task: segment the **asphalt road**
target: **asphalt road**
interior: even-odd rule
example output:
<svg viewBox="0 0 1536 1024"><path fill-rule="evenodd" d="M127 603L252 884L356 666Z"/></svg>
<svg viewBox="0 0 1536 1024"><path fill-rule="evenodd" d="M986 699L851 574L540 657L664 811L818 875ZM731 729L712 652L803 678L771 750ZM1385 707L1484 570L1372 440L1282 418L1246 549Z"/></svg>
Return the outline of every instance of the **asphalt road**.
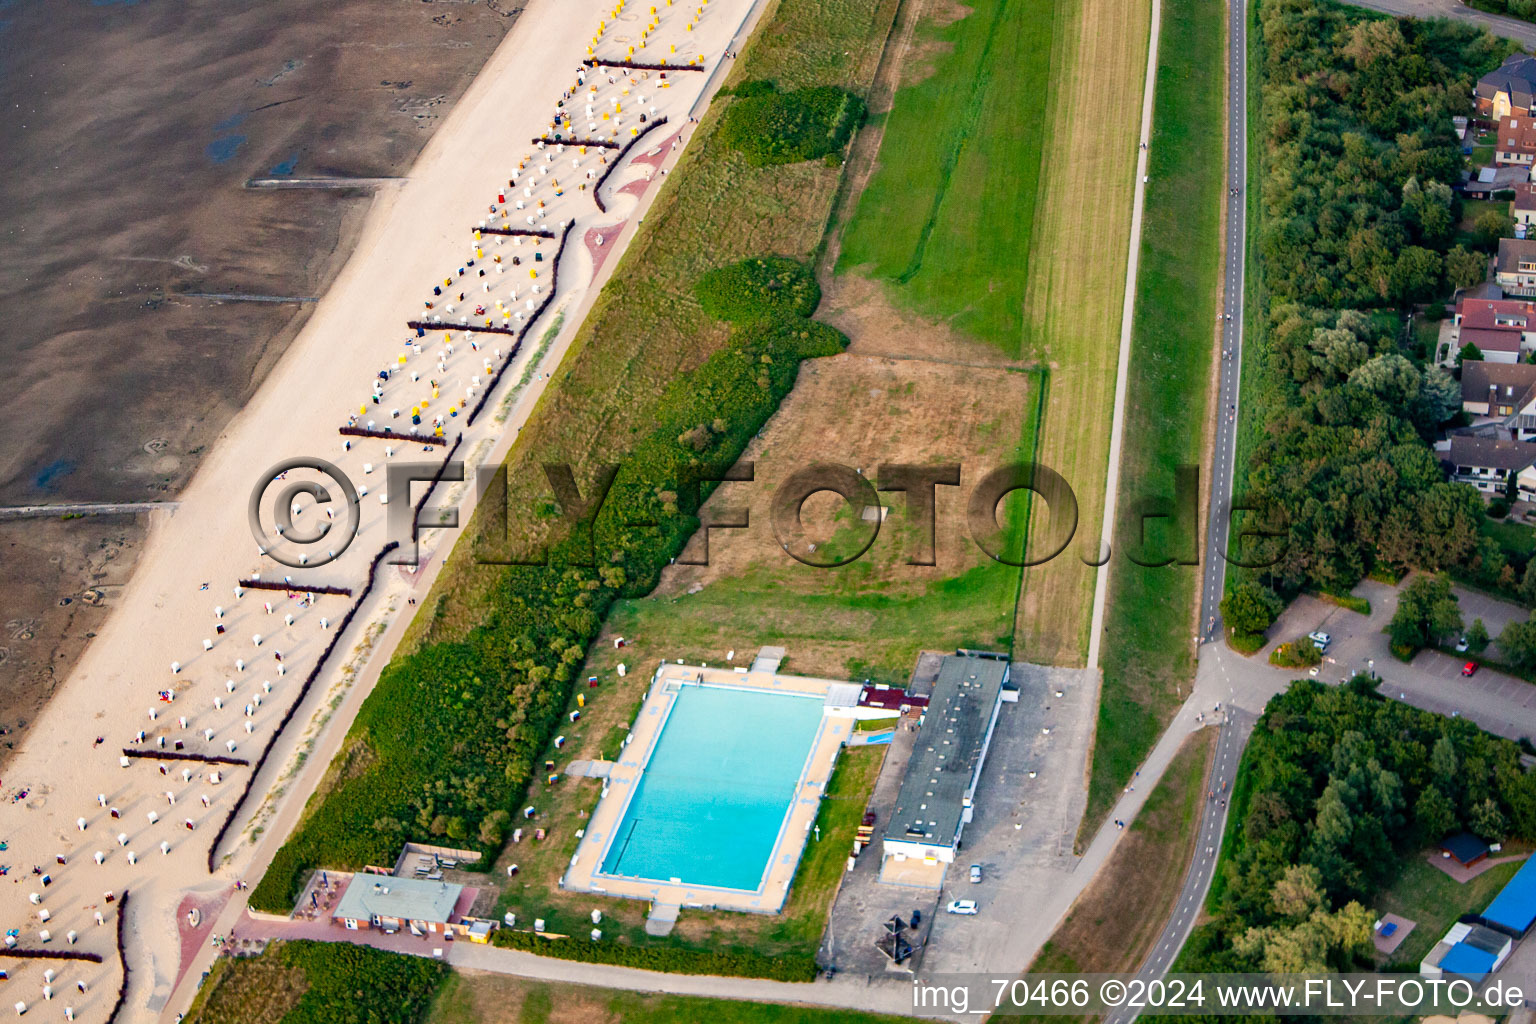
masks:
<svg viewBox="0 0 1536 1024"><path fill-rule="evenodd" d="M1209 518L1206 533L1200 622L1204 625L1201 635L1206 641L1218 637L1221 629L1219 604L1223 593L1234 477L1242 354L1246 239L1246 60L1246 4L1233 2L1229 12L1228 168L1221 343L1216 434L1212 456Z"/></svg>
<svg viewBox="0 0 1536 1024"><path fill-rule="evenodd" d="M1253 713L1223 704L1225 719L1221 726L1192 864L1170 918L1147 959L1136 975L1140 980L1149 981L1161 977L1171 966L1196 920L1212 879L1222 836L1227 822L1227 799L1234 785L1237 768L1244 747L1256 721ZM1134 1010L1122 1007L1106 1015L1104 1024L1129 1024L1138 1016Z"/></svg>

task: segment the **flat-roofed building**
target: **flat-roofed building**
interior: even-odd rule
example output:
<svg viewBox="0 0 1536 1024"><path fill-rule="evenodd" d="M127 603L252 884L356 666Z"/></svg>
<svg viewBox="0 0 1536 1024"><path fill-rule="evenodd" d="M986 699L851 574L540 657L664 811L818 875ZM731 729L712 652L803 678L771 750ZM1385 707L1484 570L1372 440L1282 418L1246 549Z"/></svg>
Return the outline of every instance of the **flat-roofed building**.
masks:
<svg viewBox="0 0 1536 1024"><path fill-rule="evenodd" d="M368 873L353 875L331 917L349 929L378 928L386 932L405 928L424 933L445 932L465 887L456 884Z"/></svg>
<svg viewBox="0 0 1536 1024"><path fill-rule="evenodd" d="M965 652L943 657L883 841L882 878L903 873L907 884L941 884L945 865L953 863L962 841L964 826L972 820L974 799L1010 675L1010 665L1006 657L978 652ZM896 866L913 861L930 868L926 871L904 872Z"/></svg>

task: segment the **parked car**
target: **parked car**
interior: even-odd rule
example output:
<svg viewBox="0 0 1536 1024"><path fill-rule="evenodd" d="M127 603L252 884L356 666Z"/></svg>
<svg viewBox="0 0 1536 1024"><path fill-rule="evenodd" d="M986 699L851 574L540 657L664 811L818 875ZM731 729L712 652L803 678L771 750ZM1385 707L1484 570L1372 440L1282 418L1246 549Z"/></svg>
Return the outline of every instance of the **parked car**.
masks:
<svg viewBox="0 0 1536 1024"><path fill-rule="evenodd" d="M971 864L969 870L969 875L971 883L978 883L982 881L982 867L978 864Z"/></svg>
<svg viewBox="0 0 1536 1024"><path fill-rule="evenodd" d="M1330 634L1320 631L1315 631L1308 635L1309 638L1320 651L1326 651L1327 647L1331 644L1331 638Z"/></svg>
<svg viewBox="0 0 1536 1024"><path fill-rule="evenodd" d="M1470 661L1463 665L1461 672L1462 677L1469 677L1475 674L1479 667L1476 662Z"/></svg>
<svg viewBox="0 0 1536 1024"><path fill-rule="evenodd" d="M1455 646L1455 651L1459 653L1465 653L1469 648L1469 642L1466 636L1461 636Z"/></svg>
<svg viewBox="0 0 1536 1024"><path fill-rule="evenodd" d="M975 900L959 899L951 902L947 905L946 909L948 913L962 915L976 915L979 911L979 905Z"/></svg>

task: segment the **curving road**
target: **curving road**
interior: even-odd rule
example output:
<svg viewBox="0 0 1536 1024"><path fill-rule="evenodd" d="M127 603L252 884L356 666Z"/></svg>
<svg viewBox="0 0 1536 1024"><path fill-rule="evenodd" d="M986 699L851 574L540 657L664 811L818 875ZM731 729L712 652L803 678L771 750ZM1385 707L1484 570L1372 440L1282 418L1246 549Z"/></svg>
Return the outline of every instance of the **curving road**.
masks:
<svg viewBox="0 0 1536 1024"><path fill-rule="evenodd" d="M1217 425L1211 461L1211 482L1202 585L1201 639L1208 641L1220 636L1220 601L1223 593L1230 524L1229 510L1233 491L1242 358L1246 240L1246 122L1247 3L1232 2L1229 9L1227 198L1222 312L1223 317L1217 411Z"/></svg>

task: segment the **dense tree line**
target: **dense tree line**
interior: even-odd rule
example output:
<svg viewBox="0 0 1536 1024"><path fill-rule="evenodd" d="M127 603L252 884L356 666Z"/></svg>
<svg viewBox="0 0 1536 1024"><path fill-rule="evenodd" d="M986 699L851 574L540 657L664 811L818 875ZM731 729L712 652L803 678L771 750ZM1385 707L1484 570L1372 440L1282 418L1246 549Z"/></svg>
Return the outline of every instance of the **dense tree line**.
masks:
<svg viewBox="0 0 1536 1024"><path fill-rule="evenodd" d="M1371 962L1372 899L1392 880L1403 857L1464 828L1491 842L1536 838L1536 778L1520 769L1520 748L1463 720L1434 715L1374 694L1370 680L1359 677L1343 688L1299 680L1269 703L1246 750L1232 805L1236 821L1211 902L1212 921L1196 929L1181 957L1180 970L1289 971L1368 969Z"/></svg>
<svg viewBox="0 0 1536 1024"><path fill-rule="evenodd" d="M1308 586L1343 592L1378 566L1499 572L1497 547L1478 536L1484 505L1473 488L1446 483L1426 440L1460 409L1458 385L1436 367L1419 367L1397 350L1397 308L1445 294L1473 261L1452 241L1461 208L1451 188L1464 163L1450 117L1466 113L1474 80L1508 53L1508 45L1477 29L1451 22L1382 19L1318 0L1263 0L1259 11L1263 52L1260 122L1263 148L1262 213L1257 242L1262 254L1263 324L1257 400L1247 406L1263 423L1248 465L1247 494L1263 508L1253 519L1280 535L1276 541L1250 540L1248 553L1278 558L1266 581L1285 591Z"/></svg>

